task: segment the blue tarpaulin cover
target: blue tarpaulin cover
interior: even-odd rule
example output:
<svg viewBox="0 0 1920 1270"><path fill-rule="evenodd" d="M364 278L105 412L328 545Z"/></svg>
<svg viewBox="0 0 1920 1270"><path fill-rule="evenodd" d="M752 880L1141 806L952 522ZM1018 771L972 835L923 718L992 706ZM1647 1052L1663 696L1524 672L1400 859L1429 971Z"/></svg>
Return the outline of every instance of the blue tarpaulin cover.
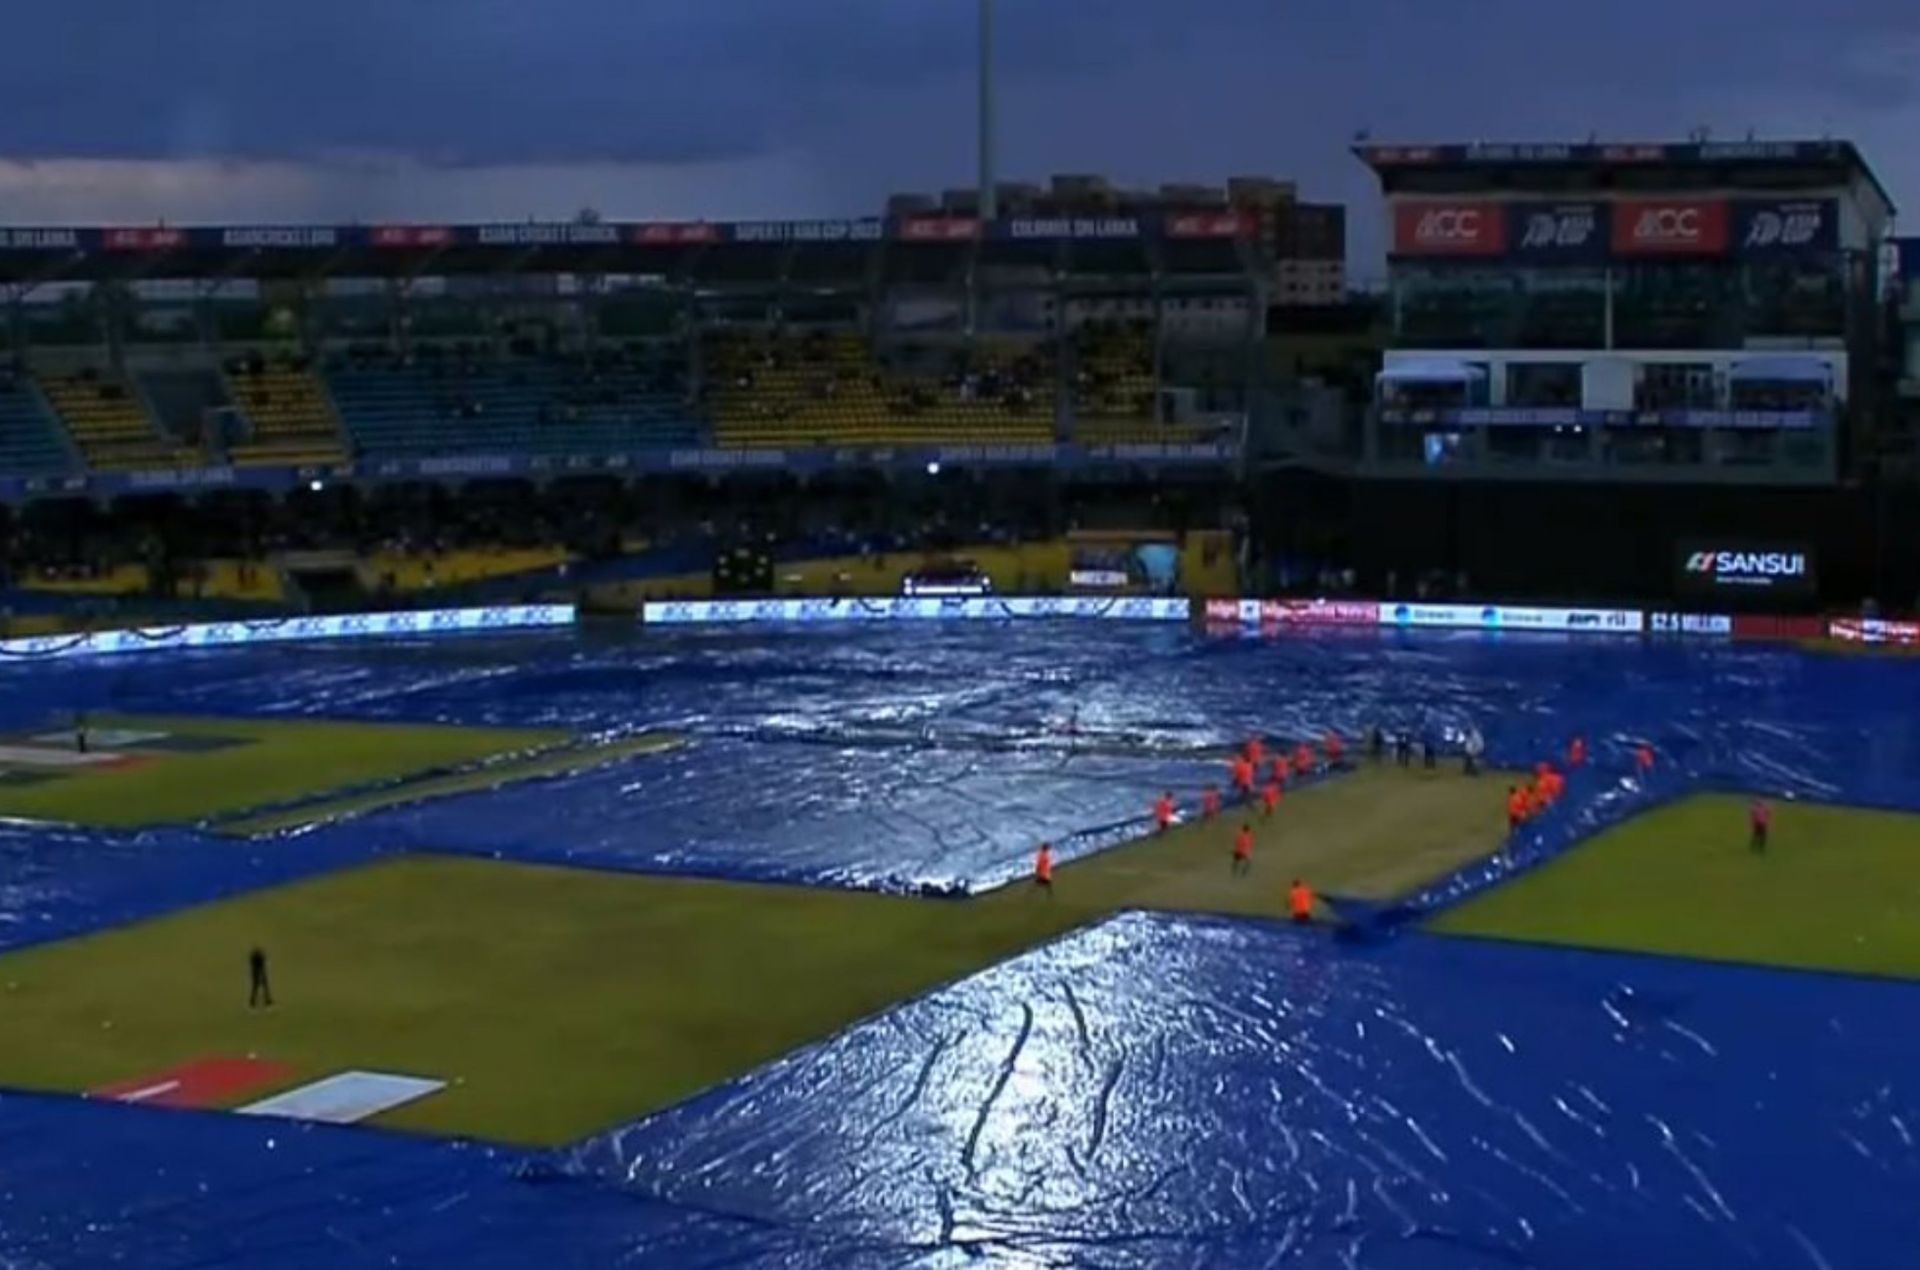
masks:
<svg viewBox="0 0 1920 1270"><path fill-rule="evenodd" d="M35 1095L0 1094L0 1265L866 1265L1741 1266L1908 1267L1919 1244L1920 986L1408 934L1376 943L1221 919L1126 915L930 995L640 1124L549 1154ZM889 889L984 887L1023 873L1035 836L1101 835L1143 812L1143 791L1190 790L1219 772L1206 751L1259 730L1278 737L1382 724L1440 734L1478 724L1494 764L1526 764L1584 733L1595 755L1558 810L1494 863L1466 870L1388 916L1410 917L1497 881L1656 801L1711 786L1920 809L1920 663L1736 646L1468 633L1344 632L1266 640L1163 630L1029 626L492 638L226 651L0 669L0 728L26 728L70 708L679 729L696 743L674 754L384 812L285 839L240 843L187 827L128 833L0 825L0 946L21 946L410 847ZM1662 755L1650 784L1630 778L1629 747L1645 737ZM778 816L741 805L743 781L782 806Z"/></svg>

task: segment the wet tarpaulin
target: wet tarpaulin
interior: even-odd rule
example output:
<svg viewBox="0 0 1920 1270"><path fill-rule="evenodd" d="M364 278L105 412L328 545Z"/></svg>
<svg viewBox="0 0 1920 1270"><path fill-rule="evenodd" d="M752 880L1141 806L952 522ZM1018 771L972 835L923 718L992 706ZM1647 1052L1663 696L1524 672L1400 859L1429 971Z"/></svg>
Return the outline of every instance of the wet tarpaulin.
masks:
<svg viewBox="0 0 1920 1270"><path fill-rule="evenodd" d="M1594 759L1559 812L1473 885L1558 850L1601 820L1700 785L1920 808L1920 663L1747 647L1466 633L1339 632L1281 639L1211 638L1185 630L1053 625L491 638L179 654L132 674L126 665L76 664L0 672L0 712L24 727L70 708L566 726L577 730L676 729L694 741L683 750L375 814L321 836L332 859L408 846L607 866L906 890L979 888L1022 875L1038 838L1066 843L1065 855L1106 843L1164 787L1190 800L1222 771L1207 753L1256 732L1294 738L1337 726L1356 737L1374 724L1442 739L1471 724L1485 732L1492 763L1522 766L1561 752L1574 732L1588 737ZM1644 737L1659 750L1658 790L1624 789L1632 745ZM59 871L83 853L28 853L24 868ZM180 870L218 869L219 847L180 853ZM1470 890L1459 880L1430 899ZM160 883L159 897L194 891Z"/></svg>
<svg viewBox="0 0 1920 1270"><path fill-rule="evenodd" d="M552 1158L370 1132L258 1125L241 1118L0 1095L0 1264L554 1265L1181 1265L1906 1267L1916 1243L1916 993L1912 985L1411 936L1371 946L1244 923L1128 916L936 993L653 1119ZM1595 755L1558 812L1499 865L1463 874L1422 900L1439 904L1563 849L1584 829L1703 784L1920 808L1920 663L1723 646L1375 632L1268 640L1051 626L493 639L185 654L153 662L0 669L0 726L23 728L69 708L681 730L697 743L684 751L386 812L294 837L242 843L182 830L119 835L10 826L0 836L0 942L12 945L123 920L413 845L745 876L902 887L989 882L1023 866L1036 825L1098 828L1141 813L1142 793L1198 778L1209 745L1378 724L1438 735L1476 723L1496 764L1525 765L1584 733ZM1630 780L1630 745L1645 737L1662 755L1651 788Z"/></svg>
<svg viewBox="0 0 1920 1270"><path fill-rule="evenodd" d="M1019 958L663 1114L565 1153L561 1168L656 1201L891 1243L910 1253L966 1249L1008 1264L1145 1267L1285 1264L1414 1268L1524 1265L1562 1267L1903 1266L1920 1238L1919 1090L1906 1076L1920 1047L1920 985L1418 936L1363 955L1324 936L1246 922L1130 914Z"/></svg>
<svg viewBox="0 0 1920 1270"><path fill-rule="evenodd" d="M1246 922L1130 914L908 1004L640 1124L546 1156L390 1133L20 1095L0 1096L0 1265L191 1266L886 1266L1015 1265L1135 1268L1264 1264L1426 1270L1441 1266L1906 1268L1920 1234L1919 1099L1906 1076L1920 1052L1920 985L1415 935L1363 954L1326 936Z"/></svg>

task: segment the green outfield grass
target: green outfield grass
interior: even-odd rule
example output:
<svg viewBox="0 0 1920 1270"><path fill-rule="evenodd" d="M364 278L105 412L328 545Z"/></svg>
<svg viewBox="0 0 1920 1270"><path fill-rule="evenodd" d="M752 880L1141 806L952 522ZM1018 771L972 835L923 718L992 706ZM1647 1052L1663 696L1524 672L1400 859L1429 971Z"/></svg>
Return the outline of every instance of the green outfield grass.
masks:
<svg viewBox="0 0 1920 1270"><path fill-rule="evenodd" d="M95 733L114 728L165 733L177 745L204 744L218 748L138 748L129 754L129 765L62 770L27 784L0 784L0 816L113 827L194 821L402 777L518 751L552 746L567 740L567 733L549 730L295 720L99 716L88 721Z"/></svg>
<svg viewBox="0 0 1920 1270"><path fill-rule="evenodd" d="M1024 882L966 902L586 871L437 856L404 857L0 958L0 1000L9 1042L0 1048L0 1085L82 1091L203 1055L255 1053L294 1064L293 1085L351 1067L440 1077L458 1084L381 1119L393 1126L535 1144L558 1144L663 1107L876 1012L1124 907L1157 907L1281 914L1290 877L1302 874L1324 892L1390 894L1497 846L1503 785L1499 778L1367 770L1290 795L1273 822L1260 821L1253 877L1229 876L1231 819L1180 830L1061 867L1051 896ZM268 948L279 1006L269 1012L246 1009L246 951L257 942Z"/></svg>
<svg viewBox="0 0 1920 1270"><path fill-rule="evenodd" d="M1749 852L1745 798L1700 795L1634 818L1536 870L1437 917L1430 927L1444 932L1882 975L1920 977L1920 816L1801 803L1776 803L1771 847L1763 856Z"/></svg>

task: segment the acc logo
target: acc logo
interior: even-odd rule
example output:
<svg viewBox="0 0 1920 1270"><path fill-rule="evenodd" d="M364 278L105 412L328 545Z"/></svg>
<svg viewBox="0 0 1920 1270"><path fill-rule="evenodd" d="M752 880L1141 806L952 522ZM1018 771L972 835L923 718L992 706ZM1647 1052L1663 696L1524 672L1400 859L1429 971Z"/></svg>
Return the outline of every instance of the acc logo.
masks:
<svg viewBox="0 0 1920 1270"><path fill-rule="evenodd" d="M736 601L720 601L712 604L707 615L709 620L719 622L736 622L744 620L749 616L749 612L744 605Z"/></svg>
<svg viewBox="0 0 1920 1270"><path fill-rule="evenodd" d="M1700 209L1693 207L1667 207L1644 209L1634 224L1633 235L1635 242L1657 244L1690 244L1702 241L1704 234Z"/></svg>
<svg viewBox="0 0 1920 1270"><path fill-rule="evenodd" d="M787 610L785 604L778 600L762 600L755 604L753 611L753 621L778 622L787 619Z"/></svg>
<svg viewBox="0 0 1920 1270"><path fill-rule="evenodd" d="M833 601L824 599L807 599L800 603L796 617L802 621L821 621L830 620L833 615Z"/></svg>
<svg viewBox="0 0 1920 1270"><path fill-rule="evenodd" d="M681 623L695 621L693 606L686 601L671 601L663 604L658 611L658 621L669 623Z"/></svg>
<svg viewBox="0 0 1920 1270"><path fill-rule="evenodd" d="M1542 212L1530 214L1526 222L1521 245L1526 250L1585 247L1592 239L1597 226L1595 215L1589 211Z"/></svg>
<svg viewBox="0 0 1920 1270"><path fill-rule="evenodd" d="M1125 620L1145 620L1154 617L1154 602L1151 598L1135 597L1122 601L1118 617Z"/></svg>
<svg viewBox="0 0 1920 1270"><path fill-rule="evenodd" d="M401 633L415 631L419 628L419 617L414 613L398 612L389 615L386 624L387 631L391 633ZM431 615L437 629L439 620L445 614L435 613Z"/></svg>
<svg viewBox="0 0 1920 1270"><path fill-rule="evenodd" d="M1416 226L1415 239L1420 244L1471 244L1480 242L1484 233L1483 212L1476 208L1451 208L1425 212Z"/></svg>
<svg viewBox="0 0 1920 1270"><path fill-rule="evenodd" d="M1824 222L1824 214L1816 207L1791 209L1784 211L1766 210L1755 215L1749 226L1744 245L1750 249L1779 248L1803 248L1811 245L1820 235Z"/></svg>
<svg viewBox="0 0 1920 1270"><path fill-rule="evenodd" d="M463 615L458 611L436 611L429 614L429 628L434 631L447 630L459 630L463 624Z"/></svg>
<svg viewBox="0 0 1920 1270"><path fill-rule="evenodd" d="M1035 616L1058 616L1069 612L1071 608L1078 608L1073 602L1056 597L1041 597L1033 602L1031 613Z"/></svg>

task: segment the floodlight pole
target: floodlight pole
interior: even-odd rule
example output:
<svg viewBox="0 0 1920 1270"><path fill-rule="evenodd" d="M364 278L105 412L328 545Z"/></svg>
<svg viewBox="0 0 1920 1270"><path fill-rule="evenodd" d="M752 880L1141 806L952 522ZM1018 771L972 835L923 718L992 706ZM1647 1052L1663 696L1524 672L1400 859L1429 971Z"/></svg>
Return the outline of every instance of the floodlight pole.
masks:
<svg viewBox="0 0 1920 1270"><path fill-rule="evenodd" d="M994 220L997 212L994 136L993 32L993 0L978 0L978 204L980 217L985 223Z"/></svg>

